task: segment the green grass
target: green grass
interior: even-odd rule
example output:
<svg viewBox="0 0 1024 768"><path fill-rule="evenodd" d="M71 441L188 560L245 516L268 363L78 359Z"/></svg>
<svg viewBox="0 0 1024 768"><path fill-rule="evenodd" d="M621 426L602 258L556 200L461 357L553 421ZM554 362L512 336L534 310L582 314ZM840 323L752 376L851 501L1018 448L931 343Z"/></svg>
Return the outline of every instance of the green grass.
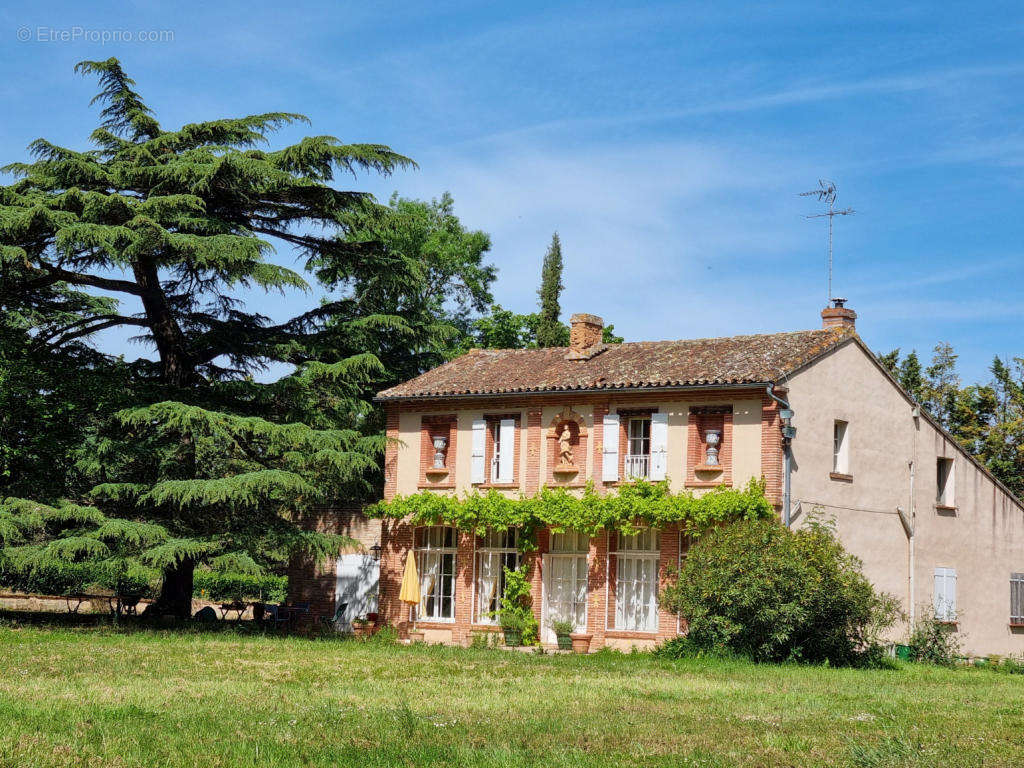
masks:
<svg viewBox="0 0 1024 768"><path fill-rule="evenodd" d="M8 621L0 627L0 766L451 766L732 766L1019 766L1024 755L1024 677L971 669L948 670L911 665L896 671L866 671L786 666L756 666L736 661L659 661L647 655L543 656L494 651L273 637L226 632L116 631L112 628L31 626Z"/></svg>

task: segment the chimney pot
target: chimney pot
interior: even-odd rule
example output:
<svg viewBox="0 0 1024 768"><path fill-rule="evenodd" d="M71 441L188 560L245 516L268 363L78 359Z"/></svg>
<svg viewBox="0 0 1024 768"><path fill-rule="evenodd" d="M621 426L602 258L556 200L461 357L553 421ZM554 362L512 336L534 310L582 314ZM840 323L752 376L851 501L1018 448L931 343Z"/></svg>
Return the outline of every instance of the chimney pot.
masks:
<svg viewBox="0 0 1024 768"><path fill-rule="evenodd" d="M601 343L603 336L603 318L592 314L578 313L572 315L570 319L570 346L569 359L576 359L586 358L590 356L590 352Z"/></svg>
<svg viewBox="0 0 1024 768"><path fill-rule="evenodd" d="M833 298L830 306L822 310L821 315L823 328L829 328L840 327L844 328L855 329L856 312L849 308L845 307L847 299L843 298Z"/></svg>

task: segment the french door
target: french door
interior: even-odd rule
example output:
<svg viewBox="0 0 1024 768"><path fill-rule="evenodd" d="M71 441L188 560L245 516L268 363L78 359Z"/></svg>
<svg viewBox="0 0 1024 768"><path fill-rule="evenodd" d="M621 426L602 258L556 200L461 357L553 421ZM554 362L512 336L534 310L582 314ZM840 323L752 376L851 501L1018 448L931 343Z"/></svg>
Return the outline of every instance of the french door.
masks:
<svg viewBox="0 0 1024 768"><path fill-rule="evenodd" d="M543 583L542 638L544 642L554 643L556 639L552 623L557 620L567 620L573 622L575 632L585 632L587 624L587 554L546 554L543 559Z"/></svg>

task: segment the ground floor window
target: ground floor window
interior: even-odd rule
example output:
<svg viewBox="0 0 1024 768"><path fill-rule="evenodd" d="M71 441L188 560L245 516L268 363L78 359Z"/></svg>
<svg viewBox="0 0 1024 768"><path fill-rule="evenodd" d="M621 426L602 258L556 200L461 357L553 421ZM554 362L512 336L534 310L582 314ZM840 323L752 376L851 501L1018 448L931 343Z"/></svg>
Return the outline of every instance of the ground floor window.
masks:
<svg viewBox="0 0 1024 768"><path fill-rule="evenodd" d="M505 569L514 570L519 566L518 534L514 529L505 531L492 531L479 539L475 565L476 581L475 586L476 598L474 621L483 624L497 624L496 614L500 607L505 590Z"/></svg>
<svg viewBox="0 0 1024 768"><path fill-rule="evenodd" d="M1019 625L1024 624L1024 573L1012 573L1010 581L1010 623Z"/></svg>
<svg viewBox="0 0 1024 768"><path fill-rule="evenodd" d="M418 527L415 532L415 548L420 580L420 602L415 616L416 620L433 621L454 621L456 534L454 527L442 526Z"/></svg>
<svg viewBox="0 0 1024 768"><path fill-rule="evenodd" d="M659 543L659 531L647 528L634 535L619 534L615 556L615 629L626 631L655 632L658 627L658 614L657 599L660 550Z"/></svg>
<svg viewBox="0 0 1024 768"><path fill-rule="evenodd" d="M587 624L587 603L589 536L583 533L569 531L564 533L552 533L548 555L544 556L543 564L544 582L543 621L546 642L554 642L553 625L555 621L568 621L572 623L575 631L585 631Z"/></svg>
<svg viewBox="0 0 1024 768"><path fill-rule="evenodd" d="M956 622L956 569L947 567L936 567L934 574L934 612L936 621L951 622Z"/></svg>

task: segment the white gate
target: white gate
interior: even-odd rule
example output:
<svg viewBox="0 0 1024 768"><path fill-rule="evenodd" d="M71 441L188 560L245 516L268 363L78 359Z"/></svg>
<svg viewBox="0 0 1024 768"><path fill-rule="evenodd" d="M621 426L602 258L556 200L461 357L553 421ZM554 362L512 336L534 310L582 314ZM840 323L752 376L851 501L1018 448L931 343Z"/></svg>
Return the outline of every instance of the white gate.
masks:
<svg viewBox="0 0 1024 768"><path fill-rule="evenodd" d="M378 601L379 562L369 555L357 554L347 554L339 557L337 562L335 600L336 609L335 621L339 629L345 630L350 629L353 620L369 613L377 611Z"/></svg>

